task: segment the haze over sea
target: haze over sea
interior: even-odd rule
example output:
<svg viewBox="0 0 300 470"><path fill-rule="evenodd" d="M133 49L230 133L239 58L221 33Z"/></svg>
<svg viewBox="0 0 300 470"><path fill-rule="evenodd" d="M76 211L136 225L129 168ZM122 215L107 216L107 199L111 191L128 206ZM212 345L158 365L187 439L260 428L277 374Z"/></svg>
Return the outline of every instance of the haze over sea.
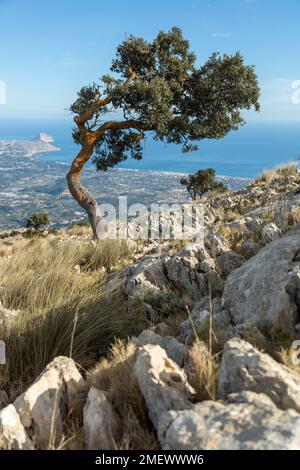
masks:
<svg viewBox="0 0 300 470"><path fill-rule="evenodd" d="M200 151L194 153L182 154L178 145L165 145L155 142L148 138L145 144L144 158L140 161L129 159L120 165L119 168L180 173L192 173L201 168L212 167L216 169L218 175L238 177L255 177L265 169L274 167L278 164L299 159L300 155L300 126L296 123L275 123L249 122L237 132L232 132L222 140L205 140L200 143ZM42 155L40 159L65 163L71 162L76 153L77 147L72 141L71 131L72 121L67 120L9 120L0 122L0 140L8 140L15 139L20 140L33 138L41 131L47 132L53 136L56 144L60 147L61 151Z"/></svg>

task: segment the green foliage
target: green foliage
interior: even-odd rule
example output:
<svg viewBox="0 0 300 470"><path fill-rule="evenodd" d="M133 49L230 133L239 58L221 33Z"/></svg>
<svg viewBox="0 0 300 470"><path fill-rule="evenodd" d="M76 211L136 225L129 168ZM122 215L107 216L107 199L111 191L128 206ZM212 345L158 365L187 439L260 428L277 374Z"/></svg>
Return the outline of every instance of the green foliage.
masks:
<svg viewBox="0 0 300 470"><path fill-rule="evenodd" d="M29 219L27 219L27 228L33 228L36 230L38 230L41 226L50 224L50 220L48 214L46 213L33 213Z"/></svg>
<svg viewBox="0 0 300 470"><path fill-rule="evenodd" d="M162 318L183 311L185 311L185 307L184 303L177 293L169 289L156 290L150 288L139 291L133 298L132 303L133 308L138 306L143 303L149 304Z"/></svg>
<svg viewBox="0 0 300 470"><path fill-rule="evenodd" d="M150 132L155 139L163 142L180 144L184 152L198 150L198 141L205 138L223 138L230 130L236 130L245 123L240 110L253 108L259 110L259 86L253 66L246 66L240 53L232 56L213 54L205 64L197 67L195 54L191 52L189 44L178 27L173 27L169 32L160 32L153 41L149 42L142 38L130 36L118 46L116 56L112 62L111 75L104 75L99 82L82 88L79 92L77 99L70 108L78 117L93 109L87 120L72 133L75 142L82 145L85 139L84 132L97 133L97 141L93 148L94 162L98 170L105 170L128 158L141 159L143 154L142 142L145 138L146 132ZM119 113L121 109L123 116L122 121L112 121L113 113ZM112 122L118 125L112 126Z"/></svg>
<svg viewBox="0 0 300 470"><path fill-rule="evenodd" d="M202 197L206 193L212 191L216 191L223 192L227 191L226 185L221 182L217 181L215 178L216 173L214 169L210 168L200 170L193 175L190 175L186 178L181 178L180 183L186 187L188 192L193 200L198 196Z"/></svg>

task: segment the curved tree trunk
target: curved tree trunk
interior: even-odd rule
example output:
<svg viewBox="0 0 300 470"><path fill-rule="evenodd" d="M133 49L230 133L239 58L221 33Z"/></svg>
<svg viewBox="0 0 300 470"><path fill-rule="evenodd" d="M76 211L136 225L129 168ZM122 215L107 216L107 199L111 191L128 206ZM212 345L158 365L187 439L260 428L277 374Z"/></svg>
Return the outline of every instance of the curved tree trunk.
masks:
<svg viewBox="0 0 300 470"><path fill-rule="evenodd" d="M92 154L93 150L92 146L82 149L75 158L67 175L68 187L72 196L82 208L86 210L93 232L94 239L99 240L99 233L97 233L97 226L101 218L100 209L94 196L81 184L80 177L81 172L86 162L88 161Z"/></svg>

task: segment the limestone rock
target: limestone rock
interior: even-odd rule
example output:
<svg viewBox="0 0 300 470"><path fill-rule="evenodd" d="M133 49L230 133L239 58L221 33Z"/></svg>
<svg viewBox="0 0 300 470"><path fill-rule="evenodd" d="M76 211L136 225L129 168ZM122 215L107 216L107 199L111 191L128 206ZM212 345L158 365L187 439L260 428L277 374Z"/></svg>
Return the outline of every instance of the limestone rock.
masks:
<svg viewBox="0 0 300 470"><path fill-rule="evenodd" d="M148 344L157 345L161 346L166 352L168 357L178 364L181 368L183 366L186 354L186 347L175 338L171 336L165 336L163 337L157 334L150 330L144 330L136 339L136 341L139 346L143 346Z"/></svg>
<svg viewBox="0 0 300 470"><path fill-rule="evenodd" d="M125 293L129 296L133 297L136 292L140 290L147 289L151 289L160 290L164 288L167 281L164 275L162 262L159 258L155 257L145 257L145 258L126 269L126 273L127 277L125 283Z"/></svg>
<svg viewBox="0 0 300 470"><path fill-rule="evenodd" d="M265 226L264 227L262 231L262 243L265 245L273 241L279 239L282 234L281 230L273 223L270 223Z"/></svg>
<svg viewBox="0 0 300 470"><path fill-rule="evenodd" d="M118 418L107 398L105 393L92 386L87 396L87 400L83 410L84 430L85 441L86 449L91 450L114 450L115 448L114 442L118 434L119 425Z"/></svg>
<svg viewBox="0 0 300 470"><path fill-rule="evenodd" d="M229 274L234 270L238 268L244 264L246 260L243 256L237 253L233 250L229 250L222 253L218 256L216 257L215 261L220 273L221 273L222 277L226 279Z"/></svg>
<svg viewBox="0 0 300 470"><path fill-rule="evenodd" d="M149 416L154 426L157 428L159 419L162 414L170 410L180 410L192 407L190 399L194 396L194 389L188 384L186 375L183 370L178 367L176 363L169 358L164 350L158 345L152 345L148 344L140 348L137 353L137 358L134 367L134 374L138 382L141 391L143 395L149 412Z"/></svg>
<svg viewBox="0 0 300 470"><path fill-rule="evenodd" d="M203 247L201 244L192 243L184 247L184 249L175 256L166 260L164 263L164 269L167 279L174 287L187 294L192 299L196 301L208 294L210 284L212 295L214 296L220 294L223 288L223 280L217 268L214 260Z"/></svg>
<svg viewBox="0 0 300 470"><path fill-rule="evenodd" d="M62 435L62 421L65 416L75 408L76 404L76 394L83 381L81 376L77 369L73 360L69 358L60 356L54 359L44 370L32 385L21 395L15 400L14 405L20 416L22 424L32 432L37 440L43 448L48 448L51 439L58 443Z"/></svg>
<svg viewBox="0 0 300 470"><path fill-rule="evenodd" d="M241 394L234 394L228 397L228 401L205 401L197 404L191 409L171 412L163 414L160 418L158 436L163 450L193 450L197 449L208 450L299 450L300 436L300 415L293 410L282 411L278 409L266 395L249 392L245 392Z"/></svg>
<svg viewBox="0 0 300 470"><path fill-rule="evenodd" d="M218 234L215 230L211 229L210 229L206 231L205 236L205 247L208 251L211 257L214 258L224 252L229 250L229 248L225 238Z"/></svg>
<svg viewBox="0 0 300 470"><path fill-rule="evenodd" d="M33 444L26 432L24 427L21 422L19 415L13 405L8 405L0 411L0 449L11 450L33 450L34 448Z"/></svg>
<svg viewBox="0 0 300 470"><path fill-rule="evenodd" d="M258 327L279 328L290 333L294 333L294 326L299 323L300 287L300 223L285 236L267 245L259 253L229 275L225 282L222 300L223 307L229 311L233 323L238 324L248 321Z"/></svg>
<svg viewBox="0 0 300 470"><path fill-rule="evenodd" d="M264 393L270 397L276 406L284 410L292 408L300 413L300 375L274 360L267 354L260 352L247 342L237 338L228 341L225 345L220 370L218 392L218 396L224 399L231 393L246 391L252 391L258 393Z"/></svg>

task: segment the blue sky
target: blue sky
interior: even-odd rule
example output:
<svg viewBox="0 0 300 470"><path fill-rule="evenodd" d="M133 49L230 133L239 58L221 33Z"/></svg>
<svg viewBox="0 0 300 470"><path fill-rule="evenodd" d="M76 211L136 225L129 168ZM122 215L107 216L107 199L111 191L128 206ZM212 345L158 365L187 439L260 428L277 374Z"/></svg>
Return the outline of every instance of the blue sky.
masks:
<svg viewBox="0 0 300 470"><path fill-rule="evenodd" d="M250 113L248 120L274 121L300 121L300 105L291 104L293 80L300 80L299 39L300 0L161 0L142 1L134 0L108 2L95 0L0 0L0 80L6 83L7 99L6 105L0 105L0 118L56 118L68 116L66 108L74 99L77 89L107 72L117 44L123 40L126 33L142 36L150 40L162 29L166 30L175 25L180 26L191 43L191 47L197 54L199 64L203 63L213 51L232 53L240 50L248 64L254 64L262 87L262 112L258 115Z"/></svg>

